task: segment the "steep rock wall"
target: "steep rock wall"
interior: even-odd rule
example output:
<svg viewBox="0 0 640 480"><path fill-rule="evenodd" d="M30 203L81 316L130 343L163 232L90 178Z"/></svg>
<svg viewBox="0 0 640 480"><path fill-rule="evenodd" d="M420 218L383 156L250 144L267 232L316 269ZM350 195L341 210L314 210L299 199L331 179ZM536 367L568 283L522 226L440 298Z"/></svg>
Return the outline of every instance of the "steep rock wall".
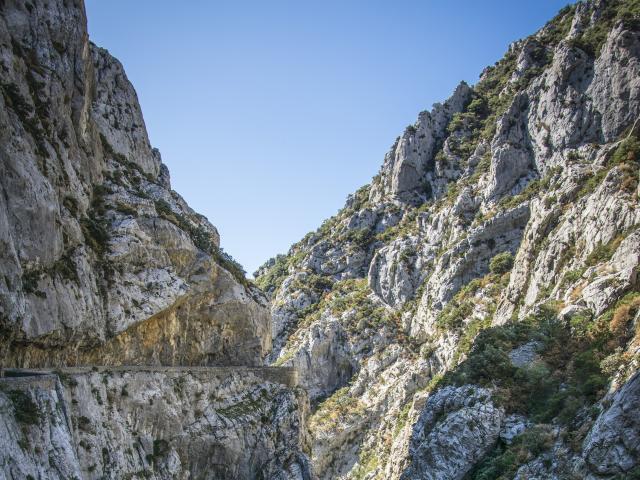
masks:
<svg viewBox="0 0 640 480"><path fill-rule="evenodd" d="M0 471L7 479L30 478L64 479L75 478L96 479L100 478L209 479L268 478L279 479L310 479L309 466L301 447L306 443L305 425L306 399L304 392L292 390L289 386L266 380L258 369L169 369L159 369L75 371L66 369L64 373L0 379L0 404L2 408Z"/></svg>
<svg viewBox="0 0 640 480"><path fill-rule="evenodd" d="M27 366L134 363L177 364L260 364L271 347L270 320L262 294L246 282L240 267L219 248L219 233L204 217L194 212L170 186L168 170L149 142L137 97L119 62L88 40L83 2L58 0L46 2L5 1L0 6L0 68L2 75L0 102L0 307L0 358L4 366Z"/></svg>

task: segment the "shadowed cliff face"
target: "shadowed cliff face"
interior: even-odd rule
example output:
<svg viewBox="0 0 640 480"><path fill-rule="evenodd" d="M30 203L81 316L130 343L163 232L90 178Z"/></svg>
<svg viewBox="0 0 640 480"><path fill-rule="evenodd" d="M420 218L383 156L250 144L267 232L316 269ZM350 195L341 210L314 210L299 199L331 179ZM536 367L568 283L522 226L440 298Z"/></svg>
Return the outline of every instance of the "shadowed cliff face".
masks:
<svg viewBox="0 0 640 480"><path fill-rule="evenodd" d="M275 348L270 358L278 365L296 366L315 406L310 420L313 467L320 478L414 479L575 478L608 479L637 475L640 457L637 427L613 402L636 401L633 375L639 366L640 258L638 183L640 164L640 6L633 0L582 2L564 9L536 34L510 45L503 59L484 71L476 85L459 84L449 100L424 113L396 139L373 182L354 193L340 212L257 272L257 283L270 295ZM611 432L602 428L613 417Z"/></svg>
<svg viewBox="0 0 640 480"><path fill-rule="evenodd" d="M210 364L260 364L271 346L270 319L262 294L246 282L240 267L220 250L218 232L204 217L194 212L170 186L168 172L157 151L150 146L136 94L118 61L88 41L83 2L57 1L7 1L0 3L0 189L0 325L2 333L0 356L5 366L142 363L203 365Z"/></svg>
<svg viewBox="0 0 640 480"><path fill-rule="evenodd" d="M183 368L159 367L140 369L66 369L57 375L41 375L0 379L0 400L2 423L0 427L0 474L7 478L35 478L58 479L81 478L223 479L260 478L310 480L308 461L299 448L306 443L304 418L307 410L305 393L284 386L278 380L279 369L252 368Z"/></svg>

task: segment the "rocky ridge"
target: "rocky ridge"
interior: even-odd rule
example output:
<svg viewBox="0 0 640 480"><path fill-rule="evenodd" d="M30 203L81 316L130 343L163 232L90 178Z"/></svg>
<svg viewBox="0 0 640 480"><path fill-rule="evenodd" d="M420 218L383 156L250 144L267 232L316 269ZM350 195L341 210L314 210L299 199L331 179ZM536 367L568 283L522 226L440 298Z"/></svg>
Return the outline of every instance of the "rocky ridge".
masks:
<svg viewBox="0 0 640 480"><path fill-rule="evenodd" d="M422 478L426 479L565 478L614 479L639 475L639 430L621 403L634 405L640 345L638 323L640 314L638 180L640 145L640 9L634 0L593 1L568 6L536 34L512 44L502 60L485 70L476 85L460 84L449 100L420 115L393 144L374 180L347 199L345 208L282 255L270 260L256 272L257 282L271 298L274 352L270 358L276 365L295 366L314 406L310 422L312 466L319 478Z"/></svg>

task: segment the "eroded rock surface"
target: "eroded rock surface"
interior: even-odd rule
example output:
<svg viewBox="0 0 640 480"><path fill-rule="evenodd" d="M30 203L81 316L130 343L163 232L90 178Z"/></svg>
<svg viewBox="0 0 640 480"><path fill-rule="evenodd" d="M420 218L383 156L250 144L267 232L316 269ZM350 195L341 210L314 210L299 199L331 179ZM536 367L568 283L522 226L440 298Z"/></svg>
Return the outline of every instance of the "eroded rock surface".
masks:
<svg viewBox="0 0 640 480"><path fill-rule="evenodd" d="M460 84L449 100L424 113L396 139L373 182L349 196L343 209L258 272L257 281L271 297L275 329L273 362L301 367L316 402L311 418L312 462L319 478L471 478L613 478L640 474L634 451L635 426L617 410L609 433L597 416L609 410L609 403L638 369L639 252L638 173L640 166L640 36L637 5L630 1L587 1L565 8L536 34L510 45L503 59L485 70L475 85ZM473 430L463 420L487 412L483 428ZM457 398L434 421L430 412L446 398ZM463 404L485 389L488 397L474 407ZM601 443L597 448L584 439L594 437ZM530 393L540 383L550 388Z"/></svg>
<svg viewBox="0 0 640 480"><path fill-rule="evenodd" d="M230 479L247 478L310 479L309 464L301 448L306 442L305 424L306 398L304 392L292 390L293 385L277 383L277 377L268 371L263 375L260 369L236 369L232 368L107 370L65 371L60 378L56 375L1 379L2 429L0 440L4 446L0 455L0 471L7 478L37 478L58 479L81 478L133 478L137 476L156 479L175 478Z"/></svg>
<svg viewBox="0 0 640 480"><path fill-rule="evenodd" d="M286 378L291 370L249 369L245 366L261 366L272 348L271 320L265 295L245 278L242 268L221 249L218 230L171 189L169 173L157 150L151 147L134 89L117 59L89 42L82 0L0 1L0 266L0 367L56 367L110 365L35 377L0 378L0 477L10 479L186 479L241 478L310 479L305 419L308 397ZM115 368L119 365L155 365L156 369ZM245 368L202 367L238 364ZM171 370L172 365L193 367Z"/></svg>
<svg viewBox="0 0 640 480"><path fill-rule="evenodd" d="M247 284L237 266L219 249L219 233L204 217L194 212L170 186L168 170L162 163L159 152L151 147L135 92L118 60L88 41L84 8L81 2L7 1L0 6L0 68L2 72L0 103L0 213L0 321L7 341L2 341L3 364L11 366L31 366L103 363L210 364L260 364L272 345L270 320L262 293Z"/></svg>
<svg viewBox="0 0 640 480"><path fill-rule="evenodd" d="M409 449L409 465L400 470L402 479L445 479L460 480L491 448L498 438L505 413L490 402L490 391L469 386L457 388L448 387L441 390L430 398L414 427L414 431Z"/></svg>

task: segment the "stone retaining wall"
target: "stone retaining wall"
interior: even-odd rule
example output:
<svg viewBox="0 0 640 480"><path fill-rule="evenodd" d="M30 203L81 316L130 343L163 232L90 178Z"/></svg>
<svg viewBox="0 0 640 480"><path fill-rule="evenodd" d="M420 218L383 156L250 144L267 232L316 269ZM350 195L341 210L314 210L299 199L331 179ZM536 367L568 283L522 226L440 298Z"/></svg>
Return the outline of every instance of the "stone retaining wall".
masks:
<svg viewBox="0 0 640 480"><path fill-rule="evenodd" d="M133 373L145 372L152 373L165 373L169 375L175 375L190 374L204 380L209 376L219 379L239 373L254 376L267 382L283 384L291 388L298 386L298 374L296 368L286 367L196 367L154 366L95 366L91 367L67 367L52 369L3 369L4 376L0 378L0 384L21 385L34 385L34 382L45 382L48 387L55 383L55 378L57 374L73 376L86 374L94 372Z"/></svg>

